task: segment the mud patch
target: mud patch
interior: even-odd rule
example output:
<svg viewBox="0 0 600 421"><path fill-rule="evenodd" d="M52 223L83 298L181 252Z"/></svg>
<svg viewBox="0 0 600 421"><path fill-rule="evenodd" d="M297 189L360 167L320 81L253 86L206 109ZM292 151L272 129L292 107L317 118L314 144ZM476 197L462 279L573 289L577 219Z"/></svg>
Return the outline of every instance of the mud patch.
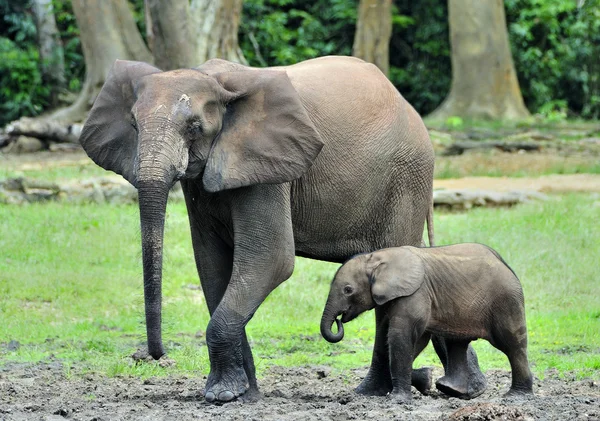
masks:
<svg viewBox="0 0 600 421"><path fill-rule="evenodd" d="M490 371L486 374L489 389L478 398L468 401L448 397L434 390L428 397L414 391L412 404L400 404L388 397L366 397L355 394L352 390L366 373L366 369L353 370L340 374L331 374L327 367L270 368L260 381L263 398L257 403L232 402L221 406L205 403L200 392L206 380L202 377L162 377L143 380L131 377L109 378L95 374L65 375L65 369L59 361L41 364L7 364L0 368L0 420L131 420L319 420L485 420L600 420L600 389L597 382L590 380L577 380L550 374L543 380L536 380L534 388L536 396L525 398L502 398L510 383L510 374L503 371ZM436 368L435 375L440 376L442 371Z"/></svg>

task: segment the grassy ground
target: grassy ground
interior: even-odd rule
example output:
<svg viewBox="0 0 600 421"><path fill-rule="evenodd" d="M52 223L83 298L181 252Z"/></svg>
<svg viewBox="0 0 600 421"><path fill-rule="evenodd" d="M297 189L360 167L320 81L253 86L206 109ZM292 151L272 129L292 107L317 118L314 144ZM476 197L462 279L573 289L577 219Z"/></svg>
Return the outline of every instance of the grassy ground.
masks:
<svg viewBox="0 0 600 421"><path fill-rule="evenodd" d="M176 367L162 368L154 364L134 365L128 355L144 344L141 256L137 207L131 206L38 204L19 207L0 205L0 346L0 364L12 361L38 361L54 356L81 369L98 371L109 375L130 374L148 376L175 372L208 373L208 358L204 338L208 315L193 263L185 205L169 204L166 229L164 276L164 321L165 341L170 356L177 361ZM468 213L436 214L436 236L438 244L471 241L486 243L497 249L513 267L524 285L530 340L530 357L534 372L541 377L547 369L574 370L578 376L600 377L600 306L597 258L600 254L599 197L591 195L567 195L510 209L476 209ZM298 258L294 276L274 292L261 307L248 327L259 372L272 365L326 364L338 369L368 365L373 340L374 316L368 313L346 326L346 338L339 344L329 344L319 336L319 322L329 283L337 265ZM509 369L506 357L482 341L475 343L483 370L497 368ZM429 347L417 364L440 365Z"/></svg>

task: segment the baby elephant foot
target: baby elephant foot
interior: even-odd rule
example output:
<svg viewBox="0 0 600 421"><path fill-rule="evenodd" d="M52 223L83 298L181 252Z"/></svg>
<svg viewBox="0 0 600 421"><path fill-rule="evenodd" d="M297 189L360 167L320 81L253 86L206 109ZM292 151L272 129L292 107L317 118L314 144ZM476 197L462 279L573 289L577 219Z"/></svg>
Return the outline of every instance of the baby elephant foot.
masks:
<svg viewBox="0 0 600 421"><path fill-rule="evenodd" d="M416 369L412 371L411 381L412 385L421 393L425 395L429 394L432 384L432 375L433 369L430 367L423 367L425 368Z"/></svg>
<svg viewBox="0 0 600 421"><path fill-rule="evenodd" d="M249 388L249 384L247 376L242 367L226 375L216 376L211 373L207 381L207 385L205 389L204 397L207 402L229 402L243 395Z"/></svg>
<svg viewBox="0 0 600 421"><path fill-rule="evenodd" d="M486 385L485 377L481 374L481 378L467 380L458 376L454 377L444 376L436 381L436 388L440 391L450 396L462 399L472 399L480 395L485 391Z"/></svg>

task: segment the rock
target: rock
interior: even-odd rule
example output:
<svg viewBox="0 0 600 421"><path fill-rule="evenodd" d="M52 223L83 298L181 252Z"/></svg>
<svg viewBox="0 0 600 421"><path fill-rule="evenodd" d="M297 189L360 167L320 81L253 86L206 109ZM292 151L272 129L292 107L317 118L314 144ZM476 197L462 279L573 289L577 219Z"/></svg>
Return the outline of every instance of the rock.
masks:
<svg viewBox="0 0 600 421"><path fill-rule="evenodd" d="M15 351L19 349L21 345L18 341L15 340L11 340L7 345L6 347L8 351Z"/></svg>
<svg viewBox="0 0 600 421"><path fill-rule="evenodd" d="M27 153L36 152L46 148L43 142L37 138L21 135L17 137L17 138L13 147L10 152L19 154L23 153Z"/></svg>

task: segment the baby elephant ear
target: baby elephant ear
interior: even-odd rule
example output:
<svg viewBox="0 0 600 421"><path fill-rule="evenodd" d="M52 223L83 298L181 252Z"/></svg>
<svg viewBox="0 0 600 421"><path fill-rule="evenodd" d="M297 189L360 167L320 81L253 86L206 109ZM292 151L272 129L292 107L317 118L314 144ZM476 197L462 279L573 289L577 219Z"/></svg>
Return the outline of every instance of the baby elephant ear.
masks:
<svg viewBox="0 0 600 421"><path fill-rule="evenodd" d="M420 257L413 253L409 249L403 248L392 248L374 252L367 267L371 267L371 291L373 299L377 305L382 305L393 299L411 295L417 291L423 282L425 272L423 263Z"/></svg>
<svg viewBox="0 0 600 421"><path fill-rule="evenodd" d="M211 192L263 183L284 183L298 178L308 170L323 146L321 139L302 104L285 71L255 70L237 65L238 70L226 71L214 75L224 90L223 95L227 104L221 132L213 143L203 178L204 187Z"/></svg>
<svg viewBox="0 0 600 421"><path fill-rule="evenodd" d="M96 99L81 133L79 141L90 158L101 167L121 175L135 186L135 161L137 154L137 134L135 130L131 109L136 100L135 87L136 82L144 76L162 71L150 65L142 62L117 60L112 67L100 92Z"/></svg>

